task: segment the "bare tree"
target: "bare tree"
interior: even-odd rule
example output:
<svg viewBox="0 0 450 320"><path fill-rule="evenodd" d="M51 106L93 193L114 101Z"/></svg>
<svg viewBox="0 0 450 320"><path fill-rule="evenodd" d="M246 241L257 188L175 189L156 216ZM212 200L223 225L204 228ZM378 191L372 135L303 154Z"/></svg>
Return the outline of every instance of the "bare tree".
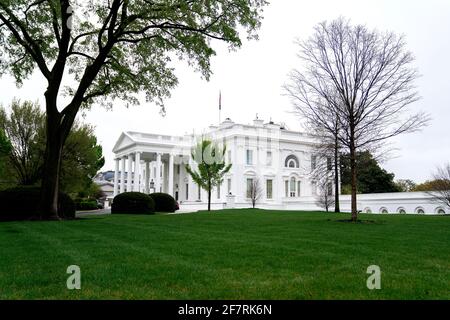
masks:
<svg viewBox="0 0 450 320"><path fill-rule="evenodd" d="M259 177L254 179L252 179L251 183L249 186L248 195L251 200L252 204L252 208L255 208L256 204L263 195L263 189L261 185Z"/></svg>
<svg viewBox="0 0 450 320"><path fill-rule="evenodd" d="M290 83L284 87L295 105L299 107L299 111L305 114L314 114L315 118L320 120L319 125L330 131L328 117L333 114L339 123L338 140L343 147L348 148L352 178L351 191L351 205L352 221L357 221L357 185L356 156L357 152L373 148L381 148L385 140L403 133L417 131L429 122L428 116L421 112L412 114L407 112L410 105L420 99L413 83L419 75L416 69L411 66L414 60L412 53L406 50L404 37L388 32L384 33L373 31L362 25L352 26L346 19L340 18L330 23L324 22L316 26L314 35L305 41L297 41L300 48L298 56L303 61L304 69L291 71Z"/></svg>
<svg viewBox="0 0 450 320"><path fill-rule="evenodd" d="M431 195L434 201L450 208L450 162L445 165L441 167L437 168L436 172L433 176L434 180L433 185L435 190L426 192Z"/></svg>
<svg viewBox="0 0 450 320"><path fill-rule="evenodd" d="M329 212L330 207L333 206L335 201L333 195L331 183L328 179L322 179L318 184L318 192L316 198L316 205L326 210L326 212Z"/></svg>

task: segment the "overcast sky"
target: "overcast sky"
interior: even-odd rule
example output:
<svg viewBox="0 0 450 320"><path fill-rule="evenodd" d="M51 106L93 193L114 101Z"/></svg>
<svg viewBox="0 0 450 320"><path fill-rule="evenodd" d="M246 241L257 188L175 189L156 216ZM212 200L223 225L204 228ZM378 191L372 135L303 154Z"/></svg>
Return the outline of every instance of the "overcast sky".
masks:
<svg viewBox="0 0 450 320"><path fill-rule="evenodd" d="M286 123L289 129L300 130L300 121L289 113L292 109L287 98L283 97L281 86L286 82L288 72L299 65L296 55L297 48L294 43L295 38L305 39L312 34L314 25L325 20L332 20L340 16L350 18L353 23L362 23L372 28L392 31L405 35L408 49L414 53L417 66L422 76L417 82L422 99L413 106L412 110L425 110L432 115L432 124L420 133L406 135L392 139L393 145L397 150L394 157L382 164L389 171L395 173L396 178L409 178L419 182L428 179L436 166L450 160L450 55L450 0L318 0L310 1L288 0L272 0L270 5L266 8L259 41L244 42L242 48L236 52L228 52L225 45L216 45L217 56L212 59L213 74L209 82L201 79L200 75L181 62L176 65L179 85L172 93L172 97L166 101L167 113L163 118L154 104L146 104L128 109L118 103L111 112L96 106L85 114L85 121L95 125L97 137L102 145L106 159L104 170L114 169L112 147L122 131L138 131L181 135L196 130L199 134L200 130L218 122L218 94L222 90L222 119L229 117L235 122L250 123L257 113L262 119ZM40 101L43 106L45 82L36 74L18 90L10 76L0 79L1 94L0 103L6 107L14 97Z"/></svg>

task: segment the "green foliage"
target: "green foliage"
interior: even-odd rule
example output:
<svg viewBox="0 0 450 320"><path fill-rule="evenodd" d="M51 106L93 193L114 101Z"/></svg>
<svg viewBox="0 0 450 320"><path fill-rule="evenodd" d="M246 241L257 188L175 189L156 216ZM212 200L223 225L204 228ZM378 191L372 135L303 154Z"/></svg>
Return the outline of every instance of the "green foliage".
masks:
<svg viewBox="0 0 450 320"><path fill-rule="evenodd" d="M368 151L358 152L356 161L357 179L357 193L376 193L397 192L401 191L395 183L394 180L394 174L388 172L380 167L377 161ZM342 154L340 162L340 169L342 189L343 195L347 191L351 191L350 184L351 186L350 156L347 154Z"/></svg>
<svg viewBox="0 0 450 320"><path fill-rule="evenodd" d="M74 193L84 189L88 191L87 196L97 197L100 193L99 188L91 181L95 175L103 166L105 161L102 152L102 147L97 142L93 126L84 124L75 123L68 137L62 152L62 163L60 175L61 189L68 193Z"/></svg>
<svg viewBox="0 0 450 320"><path fill-rule="evenodd" d="M18 99L14 99L11 104L11 113L8 115L4 108L0 107L0 130L3 130L11 143L11 151L9 157L9 164L19 185L36 185L41 176L42 161L45 148L45 140L43 140L45 135L45 113L41 111L39 105L30 101L26 101L22 102Z"/></svg>
<svg viewBox="0 0 450 320"><path fill-rule="evenodd" d="M152 198L148 195L143 193L137 192L124 192L114 197L111 209L111 213L116 214L116 213L123 214L155 214L155 204Z"/></svg>
<svg viewBox="0 0 450 320"><path fill-rule="evenodd" d="M39 204L41 189L37 187L27 186L21 186L0 191L0 220L22 220L37 219L40 215L39 208ZM59 217L66 219L75 219L75 203L66 193L59 193Z"/></svg>
<svg viewBox="0 0 450 320"><path fill-rule="evenodd" d="M174 198L170 195L166 193L154 193L150 194L150 196L154 201L155 207L155 211L158 212L167 212L172 213L176 211L176 202Z"/></svg>
<svg viewBox="0 0 450 320"><path fill-rule="evenodd" d="M88 199L74 199L76 210L94 210L98 209L98 205L96 200Z"/></svg>
<svg viewBox="0 0 450 320"><path fill-rule="evenodd" d="M97 97L99 102L110 102L118 98L131 103L139 103L136 93L145 92L147 100L162 104L162 99L169 96L170 90L178 83L171 61L175 58L185 61L208 79L211 73L210 58L216 53L211 46L211 39L225 40L232 49L242 46L239 32L246 31L249 38L256 38L256 31L259 27L262 13L262 7L266 5L266 0L211 0L188 1L183 0L150 2L146 0L114 1L107 2L98 0L70 0L73 11L71 28L67 30L68 16L60 11L67 12L68 3L64 1L36 1L31 6L29 1L21 0L16 1L0 0L0 17L11 22L0 27L0 50L4 53L0 62L1 73L10 72L19 84L31 74L36 65L46 77L55 59L63 59L66 67L75 80L74 84L92 81L88 88L74 86L65 88L70 97L86 89L82 99L85 106L92 104ZM90 65L99 63L99 69L92 80L85 72ZM11 30L22 30L26 33L26 37L19 31L20 39ZM97 66L88 71L94 72ZM26 23L23 17L26 11Z"/></svg>
<svg viewBox="0 0 450 320"><path fill-rule="evenodd" d="M434 179L432 180L428 180L422 183L416 185L412 190L413 191L429 192L431 191L442 190L442 185L449 185L449 182L441 179Z"/></svg>
<svg viewBox="0 0 450 320"><path fill-rule="evenodd" d="M396 181L395 182L395 183L400 192L409 192L414 191L414 190L417 186L415 182L409 179L400 179Z"/></svg>
<svg viewBox="0 0 450 320"><path fill-rule="evenodd" d="M14 99L11 105L11 114L7 114L4 108L0 108L0 130L4 131L11 142L11 151L5 166L9 166L9 171L13 172L14 182L20 185L39 185L42 175L43 162L46 143L45 114L40 108L38 104L27 101L22 102ZM62 152L62 162L60 176L61 191L74 194L78 191L91 188L92 178L104 164L104 159L102 155L102 147L97 142L93 126L86 124L75 123L68 137Z"/></svg>
<svg viewBox="0 0 450 320"><path fill-rule="evenodd" d="M192 158L197 164L197 171L189 165L186 165L186 170L191 176L195 183L208 192L208 210L210 209L211 195L211 190L215 187L223 182L223 178L226 173L230 171L232 164L226 164L225 161L226 146L225 145L221 148L210 140L201 138L203 139L195 147L191 154Z"/></svg>
<svg viewBox="0 0 450 320"><path fill-rule="evenodd" d="M0 179L3 180L3 175L5 168L5 164L8 160L8 157L12 149L11 143L10 142L6 137L2 129L0 127Z"/></svg>

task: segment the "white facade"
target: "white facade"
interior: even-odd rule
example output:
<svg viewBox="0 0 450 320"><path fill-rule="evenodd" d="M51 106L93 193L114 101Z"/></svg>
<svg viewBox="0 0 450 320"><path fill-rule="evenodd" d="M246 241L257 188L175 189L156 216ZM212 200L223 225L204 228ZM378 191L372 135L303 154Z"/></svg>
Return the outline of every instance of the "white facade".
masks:
<svg viewBox="0 0 450 320"><path fill-rule="evenodd" d="M317 142L316 138L305 133L288 130L273 122L265 123L261 120L255 119L252 125L237 124L227 119L218 126L211 126L204 135L218 143L227 145L225 161L232 164L232 168L225 176L221 188L215 188L212 193L212 209L235 208L247 208L252 204L248 194L248 186L251 181L258 180L261 186L261 196L256 207L269 209L312 210L323 210L316 206L316 184L311 178L311 171L318 161L326 161L326 159L317 159L314 154L314 147ZM202 137L193 135L173 136L132 132L124 132L120 136L113 150L115 156L114 195L127 191L135 191L148 193L157 192L165 192L171 194L180 204L180 209L188 211L206 208L207 194L196 185L185 170L185 165L189 164L195 168L195 164L191 158L191 150ZM388 212L397 212L397 208L403 208L409 213L420 207L427 213L435 213L444 208L431 207L430 200L425 194L419 194L412 200L404 196L397 199L400 194L387 194L382 196L370 195L360 195L358 201L358 209L364 211L379 212L380 208L386 208ZM350 210L349 196L342 196L342 210ZM335 191L331 185L330 190Z"/></svg>

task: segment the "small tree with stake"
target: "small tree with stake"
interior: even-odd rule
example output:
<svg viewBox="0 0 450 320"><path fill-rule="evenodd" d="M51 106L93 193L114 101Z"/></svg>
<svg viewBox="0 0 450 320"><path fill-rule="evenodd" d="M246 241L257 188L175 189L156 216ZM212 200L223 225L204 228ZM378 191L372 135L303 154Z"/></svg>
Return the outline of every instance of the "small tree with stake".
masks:
<svg viewBox="0 0 450 320"><path fill-rule="evenodd" d="M191 154L192 158L197 164L197 172L190 165L186 165L186 169L196 184L208 192L208 211L211 211L211 193L213 188L221 184L224 176L231 168L232 164L225 164L224 157L225 159L226 145L221 148L210 140L202 139L197 145Z"/></svg>

